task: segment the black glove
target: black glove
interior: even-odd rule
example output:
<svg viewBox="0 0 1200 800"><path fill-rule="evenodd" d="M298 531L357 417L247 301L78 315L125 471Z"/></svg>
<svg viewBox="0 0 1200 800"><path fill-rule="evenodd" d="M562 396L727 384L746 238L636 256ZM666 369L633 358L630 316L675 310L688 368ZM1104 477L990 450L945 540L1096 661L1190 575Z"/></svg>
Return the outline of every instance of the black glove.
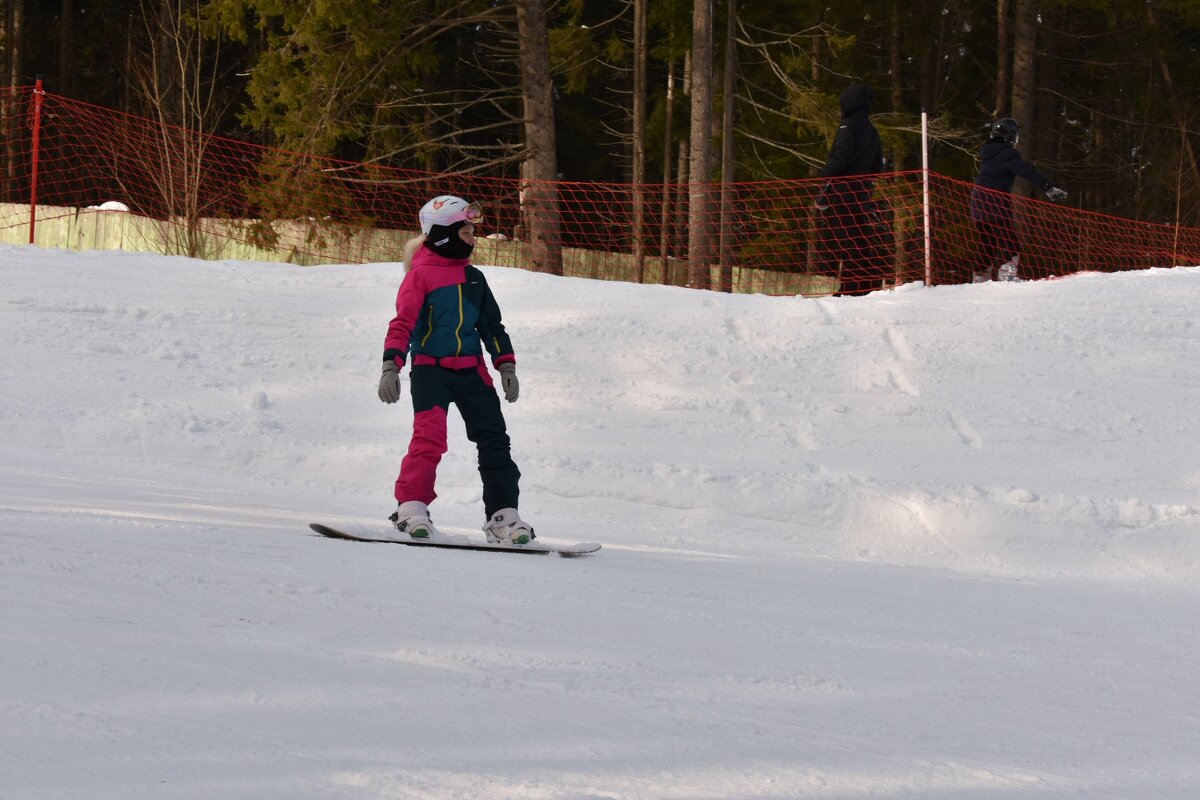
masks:
<svg viewBox="0 0 1200 800"><path fill-rule="evenodd" d="M829 185L825 184L817 194L814 200L814 205L817 210L822 211L828 210L829 204L826 194Z"/></svg>

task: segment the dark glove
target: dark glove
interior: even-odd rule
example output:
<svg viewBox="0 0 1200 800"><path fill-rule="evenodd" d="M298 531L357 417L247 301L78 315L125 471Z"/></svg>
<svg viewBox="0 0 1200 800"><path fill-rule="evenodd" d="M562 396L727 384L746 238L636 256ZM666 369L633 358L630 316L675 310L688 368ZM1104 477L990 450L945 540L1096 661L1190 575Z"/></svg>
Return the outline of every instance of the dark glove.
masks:
<svg viewBox="0 0 1200 800"><path fill-rule="evenodd" d="M829 207L829 203L826 197L826 190L829 188L827 183L817 194L814 200L814 205L817 210L822 211L826 211Z"/></svg>
<svg viewBox="0 0 1200 800"><path fill-rule="evenodd" d="M514 402L518 399L519 393L519 382L516 373L515 364L511 362L506 362L498 367L501 377L501 382L506 401L510 403Z"/></svg>
<svg viewBox="0 0 1200 800"><path fill-rule="evenodd" d="M1057 201L1065 199L1068 197L1068 193L1064 190L1057 187L1051 186L1045 190L1045 196L1051 201Z"/></svg>
<svg viewBox="0 0 1200 800"><path fill-rule="evenodd" d="M390 360L384 362L378 388L378 396L381 401L388 404L392 404L398 401L400 397L400 387L399 370L394 360Z"/></svg>

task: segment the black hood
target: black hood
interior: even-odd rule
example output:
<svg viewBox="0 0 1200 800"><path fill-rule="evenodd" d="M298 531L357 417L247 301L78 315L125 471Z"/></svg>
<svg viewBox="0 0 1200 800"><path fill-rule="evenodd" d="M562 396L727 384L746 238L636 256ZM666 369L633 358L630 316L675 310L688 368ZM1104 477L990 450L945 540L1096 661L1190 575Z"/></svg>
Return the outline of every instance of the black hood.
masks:
<svg viewBox="0 0 1200 800"><path fill-rule="evenodd" d="M433 224L424 242L428 248L442 257L452 259L466 259L470 257L474 245L468 243L459 237L459 231L468 223L465 221L459 221L447 226Z"/></svg>
<svg viewBox="0 0 1200 800"><path fill-rule="evenodd" d="M1014 149L1012 144L1006 141L998 139L990 139L982 145L980 153L981 159L987 161L995 158L1004 150Z"/></svg>
<svg viewBox="0 0 1200 800"><path fill-rule="evenodd" d="M871 104L874 98L874 91L870 86L863 84L855 84L846 88L839 96L839 102L843 117L848 117L857 114L869 114Z"/></svg>

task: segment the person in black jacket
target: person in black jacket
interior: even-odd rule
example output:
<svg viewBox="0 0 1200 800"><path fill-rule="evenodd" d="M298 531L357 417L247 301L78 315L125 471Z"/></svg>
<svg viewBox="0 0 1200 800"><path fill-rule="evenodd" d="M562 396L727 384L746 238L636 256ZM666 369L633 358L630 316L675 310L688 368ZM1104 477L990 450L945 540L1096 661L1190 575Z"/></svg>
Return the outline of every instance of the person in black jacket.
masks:
<svg viewBox="0 0 1200 800"><path fill-rule="evenodd" d="M882 224L872 199L875 182L873 178L847 179L848 176L874 176L883 170L883 151L879 135L869 118L874 92L870 86L854 83L839 95L842 119L826 163L819 173L821 177L834 179L825 183L816 200L816 207L822 212L823 226L820 259L822 273L840 277L839 295L861 295L882 288L887 263L880 231Z"/></svg>
<svg viewBox="0 0 1200 800"><path fill-rule="evenodd" d="M1021 177L1042 191L1051 202L1067 198L1067 191L1054 186L1031 164L1024 160L1016 148L1020 130L1018 123L1010 118L1002 118L987 126L989 137L980 150L981 168L975 180L970 203L971 220L980 240L980 271L976 272L976 281L1019 279L1019 242L1014 222L1010 195L1016 177Z"/></svg>

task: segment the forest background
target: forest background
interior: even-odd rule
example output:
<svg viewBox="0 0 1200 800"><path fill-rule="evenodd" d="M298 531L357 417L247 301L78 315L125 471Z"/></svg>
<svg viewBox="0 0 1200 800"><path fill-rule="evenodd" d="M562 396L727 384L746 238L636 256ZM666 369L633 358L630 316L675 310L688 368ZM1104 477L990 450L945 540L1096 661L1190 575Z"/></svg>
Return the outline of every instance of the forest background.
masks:
<svg viewBox="0 0 1200 800"><path fill-rule="evenodd" d="M836 96L849 82L866 81L878 90L874 118L885 141L889 171L919 168L920 113L930 113L931 169L969 181L985 123L998 116L1014 116L1022 126L1021 149L1082 208L1135 219L1200 226L1197 118L1200 111L1200 3L1195 0L760 0L558 0L395 0L0 0L0 86L27 86L39 77L56 93L180 126L301 152L409 169L549 180L671 184L812 177L824 160L839 119Z"/></svg>

